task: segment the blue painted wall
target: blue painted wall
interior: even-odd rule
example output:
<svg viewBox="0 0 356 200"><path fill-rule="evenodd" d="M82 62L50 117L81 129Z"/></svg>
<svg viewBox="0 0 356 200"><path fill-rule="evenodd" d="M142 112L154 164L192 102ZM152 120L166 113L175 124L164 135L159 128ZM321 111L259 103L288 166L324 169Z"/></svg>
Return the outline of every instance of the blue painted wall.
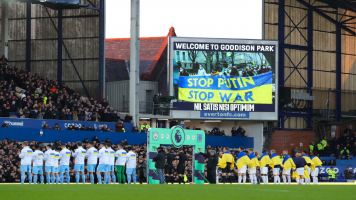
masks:
<svg viewBox="0 0 356 200"><path fill-rule="evenodd" d="M39 142L54 142L56 139L64 143L70 142L83 141L86 137L90 142L94 136L98 136L100 141L105 141L108 137L112 143L116 144L126 139L129 144L137 144L139 145L147 142L147 134L143 133L134 133L128 132L124 133L114 132L84 131L78 131L56 130L48 130L44 129L42 137L39 133L41 129L35 129L27 128L29 129L17 128L0 128L0 140L4 140L6 137L10 140L17 140L21 141L26 140L35 140ZM238 148L239 146L243 146L246 148L253 148L253 138L246 137L242 138L241 137L213 136L206 136L205 140L206 142L206 146L226 146L232 148Z"/></svg>

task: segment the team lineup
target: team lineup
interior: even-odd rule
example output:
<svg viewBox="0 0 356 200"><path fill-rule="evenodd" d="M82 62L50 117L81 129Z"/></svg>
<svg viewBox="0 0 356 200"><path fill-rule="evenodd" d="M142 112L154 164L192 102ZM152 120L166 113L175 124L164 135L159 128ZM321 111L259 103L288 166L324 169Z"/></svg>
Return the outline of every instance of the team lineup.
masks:
<svg viewBox="0 0 356 200"><path fill-rule="evenodd" d="M102 180L103 175L103 182L98 181L98 184L110 184L112 179L112 183L116 184L115 170L116 171L119 184L122 179L125 184L125 164L128 184L131 184L131 176L134 183L136 183L135 173L136 169L136 154L132 152L130 147L128 148L129 152L126 152L120 143L118 146L118 150L116 152L111 148L112 144L104 142L100 143L99 150L96 149L93 142L89 142L87 146L90 148L86 151L82 146L82 142L78 142L76 143L78 147L75 151L68 150L65 144L60 145L61 149L62 150L56 149L51 145L46 145L46 152L42 152L39 145L35 145L35 150L34 152L29 148L27 140L22 143L23 148L19 156L21 159L21 183L23 185L26 177L25 173L27 173L30 185L32 182L32 175L33 173L33 183L36 185L39 174L41 183L44 184L44 172L46 175L47 184L53 183L52 184L64 183L64 173L66 176L66 181L68 185L70 183L69 168L69 164L71 156L75 159L74 167L76 183L79 183L81 177L83 184L85 184L84 163L87 158L87 169L90 176L90 180L91 184L94 184L94 174L96 170L97 180ZM31 164L33 164L32 172L31 174ZM45 165L44 170L43 169L43 164ZM113 169L115 165L116 170ZM99 158L99 163L97 162Z"/></svg>
<svg viewBox="0 0 356 200"><path fill-rule="evenodd" d="M259 159L258 159L251 148L245 151L244 147L240 147L236 163L236 165L238 172L238 183L246 184L246 172L248 172L252 184L257 184L256 169L258 166L260 169L262 181L264 184L268 184L268 167L271 167L273 170L274 184L280 184L280 171L283 167L282 176L284 184L291 184L291 179L295 178L298 184L303 184L305 179L305 184L310 184L311 180L310 176L313 177L313 184L318 185L318 179L319 167L322 166L322 163L315 153L311 153L311 157L308 156L307 151L303 151L303 153L296 153L296 162L289 156L287 150L282 151L284 156L283 161L280 159L275 150L270 150L271 156L263 149L263 153ZM234 167L234 158L230 153L228 148L223 148L224 153L219 160L218 167L222 169L222 178L224 185L227 181L228 175L231 183L232 178L230 173Z"/></svg>
<svg viewBox="0 0 356 200"><path fill-rule="evenodd" d="M112 144L104 142L100 143L99 150L96 149L93 142L89 142L86 151L82 146L82 142L76 142L78 148L73 151L66 148L66 144L61 144L60 149L56 149L51 145L47 145L45 152L40 151L40 146L37 144L34 152L28 145L28 141L23 141L22 146L23 148L19 156L21 159L21 184L24 184L27 172L29 183L37 184L38 176L41 184L44 184L44 174L46 177L47 184L70 183L69 175L70 171L69 164L72 156L74 160L75 183L79 184L80 180L85 184L85 159L87 159L87 170L91 184L94 184L94 176L96 175L99 184L116 184L116 180L115 171L117 175L118 183L126 183L125 170L126 167L127 181L128 185L132 182L136 185L136 161L137 155L128 147L129 152L126 152L120 143L116 152L112 148ZM251 148L246 151L243 146L238 149L239 152L235 163L233 155L229 152L229 148L224 147L221 157L217 158L214 150L208 150L209 154L200 154L205 157L215 159L212 165L216 166L222 170L222 183L232 182L232 171L235 167L238 171L238 184L246 184L247 174L248 172L251 184L257 184L256 170L259 168L263 184L268 184L268 167L272 168L273 172L274 184L281 184L279 173L282 168L282 176L284 184L291 184L292 178L296 179L298 184L310 184L312 176L314 184L318 184L318 180L319 166L323 165L318 157L312 153L310 158L305 150L303 153L297 153L295 163L288 153L287 149L283 151L284 158L282 159L277 155L275 150L270 150L270 156L264 149L262 155L258 158ZM170 149L168 147L163 154L163 161L162 166L166 165L165 167L166 183L170 182L170 177L173 157L170 153ZM178 169L179 179L179 183L183 182L184 170L184 164L187 159L180 148ZM207 178L211 180L216 178L216 174L208 169L207 172ZM161 146L158 150L164 150ZM208 162L208 166L212 164ZM160 175L162 173L157 171Z"/></svg>

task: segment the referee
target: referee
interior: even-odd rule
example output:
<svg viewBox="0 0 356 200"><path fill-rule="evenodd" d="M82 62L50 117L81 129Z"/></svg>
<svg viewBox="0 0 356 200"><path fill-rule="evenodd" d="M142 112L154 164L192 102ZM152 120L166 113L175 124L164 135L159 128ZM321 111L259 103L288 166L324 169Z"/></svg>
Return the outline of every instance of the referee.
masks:
<svg viewBox="0 0 356 200"><path fill-rule="evenodd" d="M168 148L166 150L166 160L165 171L164 171L167 184L170 182L173 184L174 181L173 176L173 160L174 158L172 154L171 155L171 150L172 149Z"/></svg>
<svg viewBox="0 0 356 200"><path fill-rule="evenodd" d="M187 163L185 163L187 159L186 155L184 153L182 148L179 148L178 160L179 160L177 167L177 173L179 177L178 178L179 184L181 184L182 180L185 185L184 179L183 181L184 177L185 165Z"/></svg>

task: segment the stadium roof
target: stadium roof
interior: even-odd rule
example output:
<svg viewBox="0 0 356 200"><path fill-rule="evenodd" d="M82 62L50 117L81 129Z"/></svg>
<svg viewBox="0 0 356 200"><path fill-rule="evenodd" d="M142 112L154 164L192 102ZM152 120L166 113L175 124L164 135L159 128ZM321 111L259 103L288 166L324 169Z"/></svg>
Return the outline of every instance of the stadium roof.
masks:
<svg viewBox="0 0 356 200"><path fill-rule="evenodd" d="M168 37L172 36L176 36L175 29L171 27L167 36L161 37L140 37L140 74L141 80L152 81L156 81L157 78L163 67L166 63L167 59L167 51ZM116 66L120 66L120 72L124 71L125 74L128 73L126 65L118 64L114 64L113 62L119 62L124 63L130 60L130 38L115 38L113 39L106 39L106 52L105 57L106 61L111 61L111 62L107 62L106 67L107 71L114 71L110 69ZM128 76L122 77L110 77L115 75L111 73L106 73L106 79L112 81L127 80Z"/></svg>

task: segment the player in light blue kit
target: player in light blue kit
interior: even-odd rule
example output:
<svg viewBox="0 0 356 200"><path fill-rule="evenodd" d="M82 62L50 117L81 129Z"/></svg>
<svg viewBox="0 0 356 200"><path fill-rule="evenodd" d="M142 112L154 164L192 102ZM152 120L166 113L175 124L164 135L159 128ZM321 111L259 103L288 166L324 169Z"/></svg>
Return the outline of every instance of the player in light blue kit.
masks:
<svg viewBox="0 0 356 200"><path fill-rule="evenodd" d="M36 184L37 182L37 174L41 175L40 176L40 180L42 185L44 183L43 168L43 163L44 153L38 149L41 147L37 144L35 146L35 152L34 150L32 159L33 163L33 167L32 171L33 177L33 183Z"/></svg>
<svg viewBox="0 0 356 200"><path fill-rule="evenodd" d="M94 184L94 174L97 162L97 158L98 152L96 148L94 148L94 144L93 142L89 142L87 146L89 148L85 156L87 159L87 163L88 171L90 175L90 178L91 184Z"/></svg>
<svg viewBox="0 0 356 200"><path fill-rule="evenodd" d="M60 175L60 180L62 185L64 181L64 173L66 173L66 177L67 183L68 185L70 183L69 168L69 164L71 153L71 151L66 148L66 144L62 144L61 147L62 149L59 155L60 163L59 171Z"/></svg>
<svg viewBox="0 0 356 200"><path fill-rule="evenodd" d="M107 149L104 147L106 147L106 143L104 142L102 142L99 147L100 149L98 155L99 160L99 164L97 170L97 174L98 184L101 184L101 173L103 173L104 178L104 182L102 183L106 184L107 180L108 165L109 161L109 153Z"/></svg>
<svg viewBox="0 0 356 200"><path fill-rule="evenodd" d="M55 153L52 148L54 148L50 144L46 146L46 150L47 150L44 154L44 159L43 159L45 162L45 168L47 184L50 184L52 180L52 184L54 184L54 177L53 168ZM51 176L52 174L52 178Z"/></svg>
<svg viewBox="0 0 356 200"><path fill-rule="evenodd" d="M79 141L76 143L78 148L73 152L72 157L76 158L75 159L75 165L74 170L76 174L76 184L79 184L80 175L80 173L82 178L83 184L85 184L85 180L84 165L85 158L86 152L86 150L82 148L82 142Z"/></svg>
<svg viewBox="0 0 356 200"><path fill-rule="evenodd" d="M23 150L22 148L21 152L19 156L21 159L21 184L25 184L24 183L26 177L25 173L27 172L28 177L29 181L29 184L33 183L32 182L31 165L33 155L32 157L33 151L29 148L27 140L22 143Z"/></svg>
<svg viewBox="0 0 356 200"><path fill-rule="evenodd" d="M59 149L55 149L55 155L53 167L53 172L55 176L55 180L57 185L59 181L60 180L59 173L59 166L58 161L59 163L59 157L60 151Z"/></svg>
<svg viewBox="0 0 356 200"><path fill-rule="evenodd" d="M111 176L112 178L113 184L116 184L116 179L114 171L115 157L115 151L110 147L112 147L112 143L106 143L107 145L106 144L107 149L109 152L109 158L108 169L107 180L108 184L111 184L111 180L110 182Z"/></svg>

